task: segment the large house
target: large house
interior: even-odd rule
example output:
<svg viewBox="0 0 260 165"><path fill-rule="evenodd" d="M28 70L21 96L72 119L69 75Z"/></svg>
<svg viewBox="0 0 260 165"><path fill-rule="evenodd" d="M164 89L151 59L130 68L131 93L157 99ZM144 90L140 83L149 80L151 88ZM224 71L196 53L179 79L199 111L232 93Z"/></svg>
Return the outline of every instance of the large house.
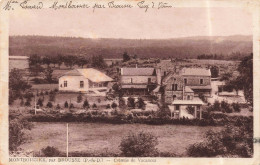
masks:
<svg viewBox="0 0 260 165"><path fill-rule="evenodd" d="M107 91L107 87L109 82L113 81L113 79L101 72L95 69L91 68L87 68L85 69L75 69L67 72L59 78L59 91L76 92L92 92L96 93L105 92Z"/></svg>
<svg viewBox="0 0 260 165"><path fill-rule="evenodd" d="M139 68L135 67L137 68L121 68L120 77L120 82L122 91L126 94L135 95L146 95L153 91L157 86L161 84L161 73L160 69L150 68Z"/></svg>

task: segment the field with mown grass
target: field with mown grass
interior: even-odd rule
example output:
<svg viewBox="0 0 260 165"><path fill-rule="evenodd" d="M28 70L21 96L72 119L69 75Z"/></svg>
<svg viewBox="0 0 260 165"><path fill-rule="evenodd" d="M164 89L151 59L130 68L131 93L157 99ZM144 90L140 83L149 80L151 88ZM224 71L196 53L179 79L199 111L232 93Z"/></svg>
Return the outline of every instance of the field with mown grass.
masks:
<svg viewBox="0 0 260 165"><path fill-rule="evenodd" d="M203 127L195 126L173 125L160 125L130 124L114 124L92 123L69 123L69 152L80 152L100 154L105 152L120 154L119 146L122 138L127 135L129 131L136 132L142 131L149 132L158 137L159 143L158 148L160 152L168 152L176 154L180 156L186 156L186 149L189 145L203 141L206 131L211 130L216 131L221 129L221 127ZM38 122L34 123L34 127L31 131L27 131L26 135L32 138L20 147L25 150L37 151L48 146L53 146L63 152L66 152L66 123L44 123Z"/></svg>

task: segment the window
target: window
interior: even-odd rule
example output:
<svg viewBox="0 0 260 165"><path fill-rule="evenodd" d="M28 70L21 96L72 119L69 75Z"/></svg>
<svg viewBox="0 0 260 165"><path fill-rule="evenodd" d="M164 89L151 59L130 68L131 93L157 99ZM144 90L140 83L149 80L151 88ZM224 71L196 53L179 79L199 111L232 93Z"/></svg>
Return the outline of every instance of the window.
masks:
<svg viewBox="0 0 260 165"><path fill-rule="evenodd" d="M84 81L80 81L80 88L84 88Z"/></svg>
<svg viewBox="0 0 260 165"><path fill-rule="evenodd" d="M173 99L174 101L177 96L175 95L173 95Z"/></svg>
<svg viewBox="0 0 260 165"><path fill-rule="evenodd" d="M187 83L187 79L185 77L184 82L185 86Z"/></svg>
<svg viewBox="0 0 260 165"><path fill-rule="evenodd" d="M98 85L99 87L103 87L102 83L99 83Z"/></svg>
<svg viewBox="0 0 260 165"><path fill-rule="evenodd" d="M152 83L151 82L151 78L148 78L148 84Z"/></svg>
<svg viewBox="0 0 260 165"><path fill-rule="evenodd" d="M180 110L180 106L179 105L175 105L175 110Z"/></svg>
<svg viewBox="0 0 260 165"><path fill-rule="evenodd" d="M176 91L177 89L177 84L172 84L172 91Z"/></svg>
<svg viewBox="0 0 260 165"><path fill-rule="evenodd" d="M200 79L200 84L203 84L203 79Z"/></svg>
<svg viewBox="0 0 260 165"><path fill-rule="evenodd" d="M67 87L67 81L64 81L64 87Z"/></svg>

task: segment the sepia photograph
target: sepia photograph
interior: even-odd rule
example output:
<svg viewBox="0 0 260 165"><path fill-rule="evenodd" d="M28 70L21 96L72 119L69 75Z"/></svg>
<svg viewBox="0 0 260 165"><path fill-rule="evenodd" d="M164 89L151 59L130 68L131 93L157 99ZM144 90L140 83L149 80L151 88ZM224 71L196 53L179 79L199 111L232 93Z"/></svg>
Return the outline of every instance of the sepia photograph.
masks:
<svg viewBox="0 0 260 165"><path fill-rule="evenodd" d="M239 7L174 7L169 3L159 4L158 9L152 6L157 4L150 1L140 1L137 7L130 5L117 5L117 1L109 4L99 5L95 8L82 2L77 9L69 9L69 5L75 8L70 2L59 1L44 9L13 10L9 10L8 44L9 83L8 94L8 121L9 128L8 143L9 157L115 157L118 162L127 162L126 157L133 157L142 158L138 161L153 162L157 160L148 158L248 158L254 157L253 124L253 16L250 11ZM31 4L34 1L27 1L23 6Z"/></svg>

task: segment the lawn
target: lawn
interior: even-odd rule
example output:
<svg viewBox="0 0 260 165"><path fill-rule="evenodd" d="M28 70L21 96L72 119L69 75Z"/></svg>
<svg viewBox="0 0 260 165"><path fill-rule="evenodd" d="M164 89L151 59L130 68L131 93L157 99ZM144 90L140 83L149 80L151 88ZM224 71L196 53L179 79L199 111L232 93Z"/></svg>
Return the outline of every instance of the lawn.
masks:
<svg viewBox="0 0 260 165"><path fill-rule="evenodd" d="M82 151L90 153L103 153L107 151L114 153L120 153L119 147L122 137L126 136L130 131L136 132L141 131L151 132L153 134L158 137L159 143L158 148L160 152L169 152L184 156L186 156L186 148L190 145L199 142L203 141L205 132L209 130L220 130L222 127L204 127L194 126L172 125L162 125L158 126L141 124L124 124L120 125L114 124L88 123L69 123L69 152ZM25 150L38 151L42 148L49 146L57 147L61 151L66 152L66 123L34 123L35 127L30 131L26 133L32 139L20 147Z"/></svg>

